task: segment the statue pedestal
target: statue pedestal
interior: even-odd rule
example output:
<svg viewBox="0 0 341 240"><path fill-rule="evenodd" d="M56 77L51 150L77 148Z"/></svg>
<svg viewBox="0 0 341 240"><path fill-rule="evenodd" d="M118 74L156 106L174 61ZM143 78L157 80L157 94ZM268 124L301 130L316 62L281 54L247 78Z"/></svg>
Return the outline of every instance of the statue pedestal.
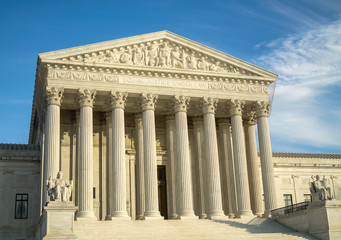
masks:
<svg viewBox="0 0 341 240"><path fill-rule="evenodd" d="M74 206L73 202L67 202L53 201L48 203L48 205L44 209L44 218L42 226L46 231L46 235L41 239L78 239L76 235L74 234L73 229L74 223L74 219L75 211L79 208Z"/></svg>

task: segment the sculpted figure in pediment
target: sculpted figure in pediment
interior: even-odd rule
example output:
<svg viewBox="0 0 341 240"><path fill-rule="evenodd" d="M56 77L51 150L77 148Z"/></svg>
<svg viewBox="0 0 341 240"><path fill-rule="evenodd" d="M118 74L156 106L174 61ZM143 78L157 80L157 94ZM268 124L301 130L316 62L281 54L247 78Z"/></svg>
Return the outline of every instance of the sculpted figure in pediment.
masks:
<svg viewBox="0 0 341 240"><path fill-rule="evenodd" d="M164 43L162 48L160 48L159 53L159 65L163 67L166 66L170 66L171 64L171 48L169 48L167 42Z"/></svg>
<svg viewBox="0 0 341 240"><path fill-rule="evenodd" d="M136 65L141 66L145 65L145 56L143 50L142 52L142 48L135 48L133 52L133 63Z"/></svg>
<svg viewBox="0 0 341 240"><path fill-rule="evenodd" d="M183 62L182 55L178 46L176 46L174 50L171 53L172 68L173 67L182 68L183 66Z"/></svg>
<svg viewBox="0 0 341 240"><path fill-rule="evenodd" d="M158 60L159 62L158 55L158 50L159 52L158 44L155 42L153 42L146 51L146 65L151 66L158 66Z"/></svg>
<svg viewBox="0 0 341 240"><path fill-rule="evenodd" d="M130 64L132 63L131 59L132 61L132 56L131 49L132 48L128 47L127 51L123 52L120 57L120 62L122 63L126 63Z"/></svg>
<svg viewBox="0 0 341 240"><path fill-rule="evenodd" d="M205 71L209 70L208 69L208 62L206 61L204 56L203 55L200 61L199 59L198 65L198 69Z"/></svg>
<svg viewBox="0 0 341 240"><path fill-rule="evenodd" d="M186 57L187 63L188 68L191 69L197 69L198 62L195 56L194 57L194 52L192 52L191 55L189 55Z"/></svg>

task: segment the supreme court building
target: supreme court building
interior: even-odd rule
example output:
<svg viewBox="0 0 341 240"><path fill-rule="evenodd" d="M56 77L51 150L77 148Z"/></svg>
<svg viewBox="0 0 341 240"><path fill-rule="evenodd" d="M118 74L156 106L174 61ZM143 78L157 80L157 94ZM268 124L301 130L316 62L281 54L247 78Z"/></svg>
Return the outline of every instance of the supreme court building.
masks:
<svg viewBox="0 0 341 240"><path fill-rule="evenodd" d="M341 172L340 155L320 154L322 155L272 153L268 122L270 104L268 86L276 80L277 75L261 68L167 31L153 33L40 54L38 58L29 139L29 145L17 151L24 153L15 159L31 157L11 166L8 160L3 166L2 179L10 182L11 176L18 174L13 166L21 169L24 163L29 174L21 173L24 177L12 180L22 187L19 192L27 192L33 206L28 211L32 226L36 225L43 208L48 201L45 183L50 178L56 178L58 172L62 170L64 178L73 182L71 201L78 207L77 219L92 218L99 220L121 219L144 220L163 218L168 219L205 218L214 219L222 216L239 217L254 215L269 217L271 209L284 206L283 195L291 195L291 203L303 201L309 194L309 179L312 174L323 173L335 187L340 180ZM19 191L13 190L7 204L12 205L12 198ZM255 128L259 132L256 140ZM7 148L3 145L3 156ZM7 225L0 222L0 227Z"/></svg>

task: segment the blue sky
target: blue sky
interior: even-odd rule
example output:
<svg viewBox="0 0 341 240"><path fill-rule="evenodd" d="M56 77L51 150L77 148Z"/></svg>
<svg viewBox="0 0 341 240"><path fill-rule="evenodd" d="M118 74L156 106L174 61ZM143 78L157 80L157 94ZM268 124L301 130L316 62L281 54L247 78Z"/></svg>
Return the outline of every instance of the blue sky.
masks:
<svg viewBox="0 0 341 240"><path fill-rule="evenodd" d="M271 116L269 120L273 151L282 152L306 152L341 153L341 4L339 0L301 0L209 1L95 1L12 1L0 0L0 51L1 55L0 62L0 143L27 143L28 138L37 56L40 53L163 30L168 30L279 74Z"/></svg>

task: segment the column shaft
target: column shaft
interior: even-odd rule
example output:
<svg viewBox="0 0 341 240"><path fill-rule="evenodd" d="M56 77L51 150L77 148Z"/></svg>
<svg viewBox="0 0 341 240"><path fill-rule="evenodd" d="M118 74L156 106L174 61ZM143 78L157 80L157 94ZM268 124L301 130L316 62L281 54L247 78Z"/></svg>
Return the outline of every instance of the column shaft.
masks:
<svg viewBox="0 0 341 240"><path fill-rule="evenodd" d="M43 184L43 206L47 202L49 202L49 198L47 193L46 182L49 178L53 179L57 177L57 174L60 168L60 106L63 98L63 94L64 90L53 87L46 87L47 107L47 112L45 122L45 128L44 161Z"/></svg>
<svg viewBox="0 0 341 240"><path fill-rule="evenodd" d="M171 219L176 219L178 215L177 216L176 201L176 186L175 181L176 183L175 174L175 148L174 144L175 136L175 123L174 116L168 116L166 120L166 124L167 146L167 190L169 202L168 203L168 218Z"/></svg>
<svg viewBox="0 0 341 240"><path fill-rule="evenodd" d="M145 206L144 179L144 156L143 145L144 147L143 140L143 130L142 115L139 114L135 116L136 141L135 139L136 159L135 158L136 163L136 215L136 219L141 220L144 218Z"/></svg>
<svg viewBox="0 0 341 240"><path fill-rule="evenodd" d="M263 187L265 204L265 216L268 217L270 216L271 210L277 208L276 189L274 174L273 167L272 154L270 138L268 123L267 117L261 116L262 117L257 117L258 133L260 153L261 165L263 183Z"/></svg>
<svg viewBox="0 0 341 240"><path fill-rule="evenodd" d="M228 162L229 168L229 183L231 191L231 202L233 217L238 215L238 204L237 193L236 184L235 167L233 149L232 137L231 130L231 125L229 125L227 133L228 157L229 155L228 159L229 163Z"/></svg>
<svg viewBox="0 0 341 240"><path fill-rule="evenodd" d="M234 215L232 207L232 199L231 195L232 193L230 184L229 163L229 153L228 138L229 124L226 120L222 119L219 123L219 127L220 147L221 152L220 150L221 155L220 164L221 183L223 196L223 203L224 207L223 207L225 214L229 216L230 218L234 217Z"/></svg>
<svg viewBox="0 0 341 240"><path fill-rule="evenodd" d="M155 126L154 111L152 110L145 110L143 113L143 125L144 159L144 165L145 187L145 217L160 217L160 213L158 209L158 192L157 171L156 148Z"/></svg>
<svg viewBox="0 0 341 240"><path fill-rule="evenodd" d="M44 168L44 179L43 183L44 195L44 203L49 202L45 185L47 180L51 177L52 179L57 177L57 174L59 170L60 158L60 106L56 105L48 105L47 107L45 135L44 160L45 161Z"/></svg>
<svg viewBox="0 0 341 240"><path fill-rule="evenodd" d="M238 204L238 217L245 215L251 215L250 204L249 186L248 181L247 170L246 155L245 142L241 115L235 115L231 117L232 129L233 141L235 168L236 181Z"/></svg>
<svg viewBox="0 0 341 240"><path fill-rule="evenodd" d="M125 149L125 139L124 116L124 109L116 107L112 109L112 163L112 168L113 194L112 217L124 218L128 218L127 210L126 183L126 172Z"/></svg>
<svg viewBox="0 0 341 240"><path fill-rule="evenodd" d="M261 216L263 212L263 205L262 192L260 175L259 168L259 163L257 151L257 145L256 140L254 122L250 123L251 120L246 119L244 125L245 135L246 151L247 161L248 175L249 185L251 204L251 208L254 215Z"/></svg>
<svg viewBox="0 0 341 240"><path fill-rule="evenodd" d="M84 106L80 108L80 154L79 171L79 208L78 217L90 218L94 218L93 205L93 124L92 107L88 106Z"/></svg>
<svg viewBox="0 0 341 240"><path fill-rule="evenodd" d="M196 161L197 180L198 206L200 207L199 218L202 219L207 218L206 209L207 201L204 199L208 199L207 196L204 185L204 182L206 182L205 173L206 173L204 165L205 161L205 149L204 126L202 118L197 118L193 119L193 127L195 143L195 148L197 163Z"/></svg>
<svg viewBox="0 0 341 240"><path fill-rule="evenodd" d="M86 218L97 219L94 215L93 208L93 109L92 109L94 100L95 98L96 92L88 89L79 89L80 118L80 140L79 175L79 203L78 218Z"/></svg>
<svg viewBox="0 0 341 240"><path fill-rule="evenodd" d="M217 103L217 100L210 98L202 98L203 108L203 114L205 133L206 157L207 179L207 187L209 198L209 202L208 217L212 219L215 217L224 216L222 208L221 185L220 181L218 148L217 141L216 125L215 122L215 114L214 114Z"/></svg>
<svg viewBox="0 0 341 240"><path fill-rule="evenodd" d="M187 122L187 116L186 112L178 111L180 112L176 112L175 117L176 132L178 160L177 162L178 170L178 183L177 187L179 196L179 203L178 207L179 207L178 211L180 218L194 217L193 204L192 182L191 179L191 165L189 155L188 129Z"/></svg>
<svg viewBox="0 0 341 240"><path fill-rule="evenodd" d="M105 220L110 220L112 219L111 215L112 209L111 205L112 205L112 177L112 127L112 112L107 112L106 115L106 145L107 167L107 179L106 183L107 189L106 187L107 195L107 210Z"/></svg>

